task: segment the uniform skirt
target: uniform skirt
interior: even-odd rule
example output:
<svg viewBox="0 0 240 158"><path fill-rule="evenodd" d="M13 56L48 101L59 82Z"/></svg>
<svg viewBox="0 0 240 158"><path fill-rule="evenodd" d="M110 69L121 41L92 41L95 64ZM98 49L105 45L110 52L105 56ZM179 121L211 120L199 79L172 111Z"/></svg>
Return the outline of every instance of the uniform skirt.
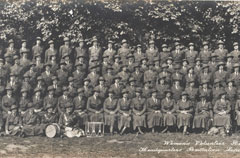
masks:
<svg viewBox="0 0 240 158"><path fill-rule="evenodd" d="M177 124L178 128L183 127L181 126L186 126L190 127L191 125L192 118L192 114L187 114L179 113L177 116Z"/></svg>
<svg viewBox="0 0 240 158"><path fill-rule="evenodd" d="M24 126L23 127L23 133L27 136L33 136L42 135L43 134L45 129L44 130L43 126L35 125L26 125Z"/></svg>
<svg viewBox="0 0 240 158"><path fill-rule="evenodd" d="M91 122L103 122L104 120L103 113L89 113L88 117L88 121Z"/></svg>
<svg viewBox="0 0 240 158"><path fill-rule="evenodd" d="M166 126L172 126L176 125L177 121L177 119L175 115L173 114L169 114L165 113L163 116L163 125Z"/></svg>
<svg viewBox="0 0 240 158"><path fill-rule="evenodd" d="M215 114L214 117L214 126L219 126L230 127L231 125L231 118L229 114L223 115Z"/></svg>
<svg viewBox="0 0 240 158"><path fill-rule="evenodd" d="M147 115L147 122L148 128L151 128L157 126L162 126L163 121L163 117L162 113L149 112Z"/></svg>
<svg viewBox="0 0 240 158"><path fill-rule="evenodd" d="M77 111L74 113L76 113L78 120L80 126L85 125L88 121L88 116L86 112L85 112L81 114L79 114L81 113Z"/></svg>
<svg viewBox="0 0 240 158"><path fill-rule="evenodd" d="M132 117L131 119L131 115L127 116L122 115L124 114L120 114L118 117L118 129L120 130L124 127L130 128Z"/></svg>
<svg viewBox="0 0 240 158"><path fill-rule="evenodd" d="M108 114L104 114L104 121L105 125L110 126L115 126L117 121L117 115L115 114L110 114L106 113Z"/></svg>
<svg viewBox="0 0 240 158"><path fill-rule="evenodd" d="M140 116L133 114L133 128L135 131L136 127L146 127L146 115L144 114Z"/></svg>
<svg viewBox="0 0 240 158"><path fill-rule="evenodd" d="M240 126L240 113L235 113L236 117L235 118L237 125Z"/></svg>
<svg viewBox="0 0 240 158"><path fill-rule="evenodd" d="M194 116L193 123L193 128L203 128L207 130L208 130L211 124L210 116L209 112L205 112L203 113L197 114Z"/></svg>
<svg viewBox="0 0 240 158"><path fill-rule="evenodd" d="M9 125L8 130L10 131L10 135L15 135L13 136L18 135L22 133L22 131L19 125Z"/></svg>

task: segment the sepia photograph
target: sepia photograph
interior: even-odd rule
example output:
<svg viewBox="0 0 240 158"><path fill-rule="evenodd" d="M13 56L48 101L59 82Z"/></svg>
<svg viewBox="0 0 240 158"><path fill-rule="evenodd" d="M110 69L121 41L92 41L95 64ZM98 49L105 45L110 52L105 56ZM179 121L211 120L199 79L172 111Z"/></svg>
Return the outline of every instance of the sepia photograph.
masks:
<svg viewBox="0 0 240 158"><path fill-rule="evenodd" d="M240 9L240 1L205 1L159 0L0 0L0 158L240 158Z"/></svg>

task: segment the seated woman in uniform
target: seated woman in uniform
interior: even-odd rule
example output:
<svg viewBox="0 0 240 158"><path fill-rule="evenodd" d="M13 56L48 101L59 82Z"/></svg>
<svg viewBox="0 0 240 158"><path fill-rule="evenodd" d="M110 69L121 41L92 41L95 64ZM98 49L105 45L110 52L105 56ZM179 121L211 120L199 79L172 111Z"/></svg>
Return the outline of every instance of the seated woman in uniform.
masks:
<svg viewBox="0 0 240 158"><path fill-rule="evenodd" d="M236 129L239 133L240 121L240 90L238 90L237 93L237 99L235 107L235 111L236 117L235 118L237 127L236 128Z"/></svg>
<svg viewBox="0 0 240 158"><path fill-rule="evenodd" d="M4 97L3 95L2 101L2 105L1 103L3 121L5 122L6 119L8 115L9 114L12 112L10 110L11 106L16 104L16 100L14 96L13 95L13 88L9 85L7 85L5 89L6 89L7 93Z"/></svg>
<svg viewBox="0 0 240 158"><path fill-rule="evenodd" d="M128 93L127 89L123 89L122 92L122 99L121 97L118 101L118 111L119 115L118 124L118 128L120 132L120 135L124 135L123 134L127 128L130 128L130 124L132 119L131 116L131 101L128 97Z"/></svg>
<svg viewBox="0 0 240 158"><path fill-rule="evenodd" d="M144 134L142 130L141 131L141 127L146 127L146 99L141 96L142 92L142 90L139 86L137 89L136 87L136 97L132 99L132 103L133 119L133 128L135 131L137 127L138 131L138 133L143 134Z"/></svg>
<svg viewBox="0 0 240 158"><path fill-rule="evenodd" d="M36 113L35 114L34 107L30 107L26 114L24 116L23 114L22 120L23 132L23 136L36 136L41 135L41 137L44 133L44 127L43 129L41 125L40 127L41 120L40 116Z"/></svg>
<svg viewBox="0 0 240 158"><path fill-rule="evenodd" d="M152 95L151 97L147 99L147 118L148 128L151 128L152 129L152 133L156 132L155 131L155 128L158 127L162 126L163 116L161 110L161 103L159 99L157 99L157 90L155 89L153 89L151 93Z"/></svg>
<svg viewBox="0 0 240 158"><path fill-rule="evenodd" d="M10 112L12 113L8 114L5 125L5 131L7 135L10 134L8 135L13 135L22 136L22 121L21 117L18 112L18 108L16 104L12 105L10 110L12 111Z"/></svg>
<svg viewBox="0 0 240 158"><path fill-rule="evenodd" d="M213 118L212 105L210 101L209 103L206 99L207 96L203 94L200 95L201 101L198 102L195 109L195 114L193 122L193 128L200 129L202 130L202 133L207 133L205 132L209 130L211 123L212 120L213 122Z"/></svg>
<svg viewBox="0 0 240 158"><path fill-rule="evenodd" d="M45 111L44 113L41 120L41 125L43 128L44 129L45 129L47 125L55 123L59 122L58 121L58 114L54 112L54 108L56 108L51 104L47 104L45 108L46 109L46 113Z"/></svg>
<svg viewBox="0 0 240 158"><path fill-rule="evenodd" d="M188 94L184 91L181 95L181 99L177 102L177 107L176 112L178 113L177 116L177 122L178 128L184 127L183 128L183 133L184 135L188 135L189 134L188 129L191 125L191 123L193 116L192 117L193 110L193 106L191 102L188 98Z"/></svg>
<svg viewBox="0 0 240 158"><path fill-rule="evenodd" d="M177 123L177 119L175 115L176 109L176 105L175 101L172 97L172 91L168 89L168 90L165 91L165 97L161 102L161 108L163 109L161 109L163 113L163 123L164 127L167 127L161 132L163 133L168 131L170 126L171 128L175 127Z"/></svg>
<svg viewBox="0 0 240 158"><path fill-rule="evenodd" d="M100 99L99 94L100 92L98 88L94 88L94 92L93 96L89 97L87 103L87 107L89 119L90 122L103 122L103 104L101 98Z"/></svg>
<svg viewBox="0 0 240 158"><path fill-rule="evenodd" d="M217 100L214 106L214 110L213 108L214 114L214 118L213 125L216 127L224 127L224 131L228 134L229 134L231 126L231 118L230 116L231 106L230 102L226 99L226 92L224 91L222 91L219 93L220 99Z"/></svg>
<svg viewBox="0 0 240 158"><path fill-rule="evenodd" d="M103 107L104 105L104 116L105 124L106 126L110 126L110 132L112 136L114 128L114 126L115 128L117 124L116 120L117 122L117 113L118 109L117 106L118 100L114 98L114 93L112 89L109 89L108 94L108 98L105 99L104 103Z"/></svg>
<svg viewBox="0 0 240 158"><path fill-rule="evenodd" d="M84 131L78 128L78 118L76 114L73 111L74 108L72 103L68 102L66 105L66 112L62 113L61 114L59 118L59 122L58 123L61 129L61 136L66 135L64 136L71 137L79 137L84 135Z"/></svg>
<svg viewBox="0 0 240 158"><path fill-rule="evenodd" d="M87 102L86 98L84 94L84 89L82 88L80 88L77 90L78 94L73 100L74 108L74 113L77 115L78 119L78 126L83 129L84 129L86 124L88 120L87 110L86 108Z"/></svg>

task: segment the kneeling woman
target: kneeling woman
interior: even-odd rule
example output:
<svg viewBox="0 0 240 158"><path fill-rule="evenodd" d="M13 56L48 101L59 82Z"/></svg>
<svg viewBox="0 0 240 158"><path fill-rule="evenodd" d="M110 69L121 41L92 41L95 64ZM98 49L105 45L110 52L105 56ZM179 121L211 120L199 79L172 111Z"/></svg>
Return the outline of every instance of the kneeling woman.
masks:
<svg viewBox="0 0 240 158"><path fill-rule="evenodd" d="M178 114L177 115L177 122L178 128L184 127L183 128L183 133L184 135L188 135L189 134L187 130L189 129L187 128L191 126L191 122L193 117L192 114L193 110L193 106L191 102L191 101L188 100L188 94L184 91L183 93L182 91L181 98L182 99L177 102L177 110L176 110Z"/></svg>
<svg viewBox="0 0 240 158"><path fill-rule="evenodd" d="M202 133L205 133L209 128L211 124L212 119L213 121L213 116L212 107L211 103L206 101L206 98L207 96L203 94L200 95L201 101L197 103L195 111L195 114L193 122L193 128L200 128L202 129Z"/></svg>
<svg viewBox="0 0 240 158"><path fill-rule="evenodd" d="M162 109L163 115L163 123L164 127L167 127L161 132L163 133L168 131L169 129L169 127L176 127L176 123L177 121L175 113L176 112L176 108L175 105L176 107L175 101L176 100L172 99L172 91L170 90L166 90L165 93L165 97L161 102Z"/></svg>
<svg viewBox="0 0 240 158"><path fill-rule="evenodd" d="M10 109L11 111L10 115L9 113L6 120L5 127L6 134L14 135L18 135L21 136L22 132L22 121L21 117L18 112L18 107L16 105L12 105Z"/></svg>
<svg viewBox="0 0 240 158"><path fill-rule="evenodd" d="M132 99L132 103L133 117L133 128L135 131L137 127L139 133L142 134L144 134L141 129L141 127L146 127L146 99L141 96L142 90L141 88L136 88L136 97Z"/></svg>
<svg viewBox="0 0 240 158"><path fill-rule="evenodd" d="M230 118L231 105L229 101L227 100L226 99L226 93L223 91L221 91L220 96L219 94L220 98L220 99L217 100L214 106L214 126L219 127L224 127L226 131L227 135L228 134L231 126L231 116Z"/></svg>
<svg viewBox="0 0 240 158"><path fill-rule="evenodd" d="M117 99L114 99L113 94L114 93L113 90L110 89L108 92L108 95L109 97L105 99L104 104L104 116L105 124L106 126L110 126L110 133L113 134L113 130L115 125L116 127L117 113L118 110L117 105Z"/></svg>

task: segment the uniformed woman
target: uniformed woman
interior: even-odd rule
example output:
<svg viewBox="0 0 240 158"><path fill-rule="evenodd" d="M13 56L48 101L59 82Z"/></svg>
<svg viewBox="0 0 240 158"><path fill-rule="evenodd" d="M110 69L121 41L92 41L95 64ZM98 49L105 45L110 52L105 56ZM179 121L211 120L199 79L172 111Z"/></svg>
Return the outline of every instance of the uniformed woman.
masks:
<svg viewBox="0 0 240 158"><path fill-rule="evenodd" d="M165 93L165 97L166 98L162 99L161 104L161 109L163 113L163 123L164 127L167 127L161 132L163 133L169 130L169 127L175 127L177 122L177 119L175 114L176 110L176 103L174 99L172 97L172 91L170 90L166 90Z"/></svg>
<svg viewBox="0 0 240 158"><path fill-rule="evenodd" d="M212 104L215 105L215 103L219 98L219 96L221 92L221 90L223 90L222 86L221 85L221 81L219 79L215 79L214 82L214 86L212 91L213 101L212 99Z"/></svg>
<svg viewBox="0 0 240 158"><path fill-rule="evenodd" d="M138 129L138 133L143 134L144 134L141 128L142 127L146 127L146 99L142 97L142 90L139 86L137 89L136 87L136 97L132 99L132 103L133 119L133 128L134 130Z"/></svg>
<svg viewBox="0 0 240 158"><path fill-rule="evenodd" d="M53 123L57 123L58 121L58 117L57 113L54 112L55 108L56 107L51 104L47 104L45 108L46 110L43 115L41 121L41 125L43 129L46 129L46 126Z"/></svg>
<svg viewBox="0 0 240 158"><path fill-rule="evenodd" d="M90 122L102 122L104 121L103 114L103 103L100 97L99 96L100 91L99 90L98 88L94 88L94 93L92 97L91 95L90 99L89 97L87 103L87 107L89 119Z"/></svg>
<svg viewBox="0 0 240 158"><path fill-rule="evenodd" d="M158 80L156 84L156 88L158 92L158 96L157 96L160 100L164 98L165 96L165 92L168 88L169 90L169 84L167 84L165 80L166 80L166 77L161 75L160 74Z"/></svg>
<svg viewBox="0 0 240 158"><path fill-rule="evenodd" d="M88 120L87 110L86 108L87 102L86 98L84 94L84 89L82 88L80 88L77 90L78 94L73 100L74 109L74 113L77 115L78 119L78 123L80 128L82 128L84 127Z"/></svg>
<svg viewBox="0 0 240 158"><path fill-rule="evenodd" d="M181 99L177 102L177 110L176 110L178 114L177 115L177 122L178 128L184 127L183 128L183 133L184 135L188 135L189 134L188 132L188 128L192 127L191 126L191 122L193 117L192 115L193 111L193 106L191 102L188 98L188 94L184 91L181 95Z"/></svg>
<svg viewBox="0 0 240 158"><path fill-rule="evenodd" d="M219 93L219 98L216 102L213 109L214 113L214 126L219 127L224 127L226 131L227 135L229 133L231 126L231 118L230 116L231 106L230 102L226 99L226 93L225 91L221 91L220 95Z"/></svg>
<svg viewBox="0 0 240 158"><path fill-rule="evenodd" d="M118 109L119 115L118 124L118 128L120 132L120 135L122 135L128 127L129 128L130 128L130 124L132 119L131 118L131 101L128 97L128 91L125 89L123 89L122 92L122 98L119 98L118 103Z"/></svg>
<svg viewBox="0 0 240 158"><path fill-rule="evenodd" d="M58 106L57 104L58 112L59 114L64 113L66 110L66 104L68 103L72 103L72 99L68 96L69 92L68 94L68 88L67 87L63 87L62 91L63 89L63 95L62 96L58 98Z"/></svg>
<svg viewBox="0 0 240 158"><path fill-rule="evenodd" d="M16 101L15 97L13 95L13 90L11 86L7 85L6 89L7 93L4 97L3 95L2 102L2 108L3 112L2 110L3 119L5 120L7 118L8 114L9 114L11 113L10 109L12 105L16 105L17 102Z"/></svg>
<svg viewBox="0 0 240 158"><path fill-rule="evenodd" d="M157 90L155 89L153 89L151 93L152 95L151 97L147 99L147 120L148 128L151 128L152 129L152 133L156 132L155 131L155 128L158 127L162 126L163 117L161 109L161 102L158 98L157 100Z"/></svg>
<svg viewBox="0 0 240 158"><path fill-rule="evenodd" d="M15 105L12 105L10 109L11 113L9 114L8 114L5 125L5 131L8 136L8 134L13 135L21 135L22 133L22 121L21 117L18 112L18 106L14 104Z"/></svg>
<svg viewBox="0 0 240 158"><path fill-rule="evenodd" d="M21 90L21 96L19 100L19 112L22 117L27 111L30 106L31 102L28 95L28 89L27 89L23 87Z"/></svg>
<svg viewBox="0 0 240 158"><path fill-rule="evenodd" d="M235 106L235 115L236 117L235 118L238 132L239 132L240 122L240 90L238 90L237 93L237 100Z"/></svg>
<svg viewBox="0 0 240 158"><path fill-rule="evenodd" d="M34 112L34 107L31 107L23 117L22 119L23 125L23 135L26 136L35 136L42 135L44 134L44 130L40 125L41 121L41 117L40 119L39 115Z"/></svg>
<svg viewBox="0 0 240 158"><path fill-rule="evenodd" d="M117 113L118 109L117 106L118 100L114 98L114 94L113 90L110 89L108 92L108 98L105 99L104 104L104 116L105 124L106 126L110 126L110 133L113 134L113 130L116 125L117 121Z"/></svg>
<svg viewBox="0 0 240 158"><path fill-rule="evenodd" d="M47 108L46 108L49 104L53 106L52 109L53 107L53 112L56 113L57 113L57 106L58 100L55 96L54 91L55 93L55 90L53 86L49 86L47 90L48 90L48 95L45 96L43 102L43 110L46 111L47 111Z"/></svg>
<svg viewBox="0 0 240 158"><path fill-rule="evenodd" d="M200 94L201 101L198 102L195 109L195 113L193 123L193 128L202 129L202 133L205 133L209 128L213 119L212 104L206 100L206 95L202 94L201 96Z"/></svg>
<svg viewBox="0 0 240 158"><path fill-rule="evenodd" d="M41 95L41 89L35 88L34 92L34 96L32 98L32 103L34 107L34 112L40 116L40 117L42 116L44 112L42 111L44 110L43 107L43 99Z"/></svg>

